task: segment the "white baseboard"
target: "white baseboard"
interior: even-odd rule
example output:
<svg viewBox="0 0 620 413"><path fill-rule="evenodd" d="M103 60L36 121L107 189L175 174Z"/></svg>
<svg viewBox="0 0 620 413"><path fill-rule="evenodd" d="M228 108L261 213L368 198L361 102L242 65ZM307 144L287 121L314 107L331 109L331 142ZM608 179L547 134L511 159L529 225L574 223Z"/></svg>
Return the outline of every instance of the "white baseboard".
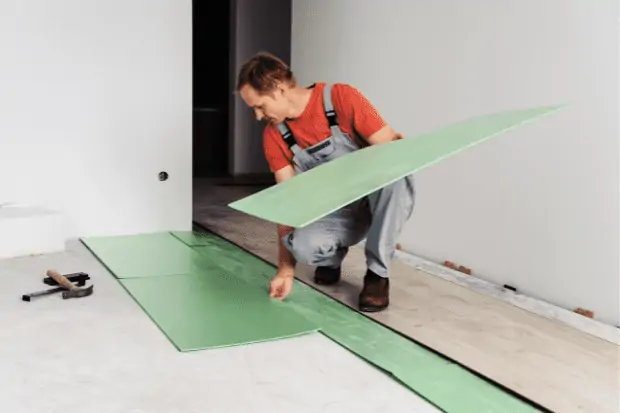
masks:
<svg viewBox="0 0 620 413"><path fill-rule="evenodd" d="M63 213L36 206L5 205L0 206L0 259L4 259L27 256L63 252L66 248L65 244L68 237L68 227L66 217Z"/></svg>
<svg viewBox="0 0 620 413"><path fill-rule="evenodd" d="M527 296L473 276L465 274L398 249L395 254L396 259L430 275L436 276L482 294L488 295L543 317L557 321L594 336L620 346L620 329L616 327L582 315L539 299ZM366 241L362 241L359 246L364 247Z"/></svg>

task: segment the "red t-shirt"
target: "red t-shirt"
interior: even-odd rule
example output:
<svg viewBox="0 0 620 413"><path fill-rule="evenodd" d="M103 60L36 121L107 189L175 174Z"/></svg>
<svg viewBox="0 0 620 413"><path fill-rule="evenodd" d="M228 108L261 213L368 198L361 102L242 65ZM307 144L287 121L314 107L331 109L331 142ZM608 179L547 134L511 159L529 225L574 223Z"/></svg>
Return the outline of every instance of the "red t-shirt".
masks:
<svg viewBox="0 0 620 413"><path fill-rule="evenodd" d="M337 121L341 130L346 133L362 147L368 146L366 139L383 127L386 123L369 101L355 88L346 84L333 84L331 92L333 106L337 116ZM286 122L296 141L302 149L312 146L330 137L331 133L327 119L325 115L323 103L323 91L326 83L316 83L307 106L298 118ZM269 124L265 129L263 135L263 145L266 158L272 172L276 172L284 167L292 164L292 154L275 125Z"/></svg>

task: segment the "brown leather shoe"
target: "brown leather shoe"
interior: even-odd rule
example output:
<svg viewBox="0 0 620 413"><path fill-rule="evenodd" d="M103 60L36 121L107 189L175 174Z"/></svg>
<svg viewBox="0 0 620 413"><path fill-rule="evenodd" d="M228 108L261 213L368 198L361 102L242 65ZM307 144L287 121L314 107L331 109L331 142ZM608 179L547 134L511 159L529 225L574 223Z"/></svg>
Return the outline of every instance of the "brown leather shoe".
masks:
<svg viewBox="0 0 620 413"><path fill-rule="evenodd" d="M377 276L373 271L368 270L364 278L364 286L359 296L359 310L363 312L376 312L381 311L388 307L389 303L389 278Z"/></svg>
<svg viewBox="0 0 620 413"><path fill-rule="evenodd" d="M332 285L338 283L341 277L341 267L334 268L328 267L322 267L318 266L315 271L315 275L314 279L316 284L321 285Z"/></svg>

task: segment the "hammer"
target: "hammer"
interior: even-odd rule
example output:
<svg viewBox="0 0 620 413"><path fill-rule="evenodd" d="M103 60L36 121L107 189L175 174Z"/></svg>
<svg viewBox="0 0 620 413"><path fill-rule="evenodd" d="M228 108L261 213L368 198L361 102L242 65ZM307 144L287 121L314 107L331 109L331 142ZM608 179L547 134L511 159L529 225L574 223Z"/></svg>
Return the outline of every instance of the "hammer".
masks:
<svg viewBox="0 0 620 413"><path fill-rule="evenodd" d="M47 275L58 283L58 285L66 289L62 294L63 299L76 298L85 297L91 295L93 291L93 285L86 288L80 288L76 286L72 283L64 276L58 272L54 270L48 270L46 273Z"/></svg>

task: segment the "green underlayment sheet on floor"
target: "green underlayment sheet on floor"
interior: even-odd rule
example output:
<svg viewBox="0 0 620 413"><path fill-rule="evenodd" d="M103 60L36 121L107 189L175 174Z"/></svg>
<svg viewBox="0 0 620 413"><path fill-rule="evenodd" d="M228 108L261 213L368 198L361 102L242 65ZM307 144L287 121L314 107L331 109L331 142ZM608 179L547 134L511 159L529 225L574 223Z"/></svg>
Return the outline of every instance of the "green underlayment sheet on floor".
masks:
<svg viewBox="0 0 620 413"><path fill-rule="evenodd" d="M450 125L435 131L415 137L409 137L381 145L371 146L339 158L228 205L232 208L268 221L293 227L303 227L348 204L406 176L412 174L492 137L561 109L564 105L542 107L491 114Z"/></svg>
<svg viewBox="0 0 620 413"><path fill-rule="evenodd" d="M290 337L317 331L318 326L288 309L283 303L268 299L264 290L246 282L232 270L243 270L241 266L224 267L219 264L216 250L212 249L212 254L204 255L194 250L169 233L158 233L146 235L90 238L83 240L86 245L106 266L179 350L186 351L237 345Z"/></svg>
<svg viewBox="0 0 620 413"><path fill-rule="evenodd" d="M292 292L284 302L272 302L267 293L270 278L275 274L275 267L216 235L187 232L174 232L131 236L88 238L81 240L119 280L136 301L173 342L183 342L186 349L205 348L282 338L319 331L356 355L389 373L397 380L446 412L455 413L504 412L528 413L539 411L523 401L464 369L323 294L298 280ZM173 274L175 270L191 268L192 272L184 274ZM160 272L152 260L157 260L162 266ZM170 245L170 255L162 245ZM180 254L181 249L187 249L187 254Z"/></svg>

